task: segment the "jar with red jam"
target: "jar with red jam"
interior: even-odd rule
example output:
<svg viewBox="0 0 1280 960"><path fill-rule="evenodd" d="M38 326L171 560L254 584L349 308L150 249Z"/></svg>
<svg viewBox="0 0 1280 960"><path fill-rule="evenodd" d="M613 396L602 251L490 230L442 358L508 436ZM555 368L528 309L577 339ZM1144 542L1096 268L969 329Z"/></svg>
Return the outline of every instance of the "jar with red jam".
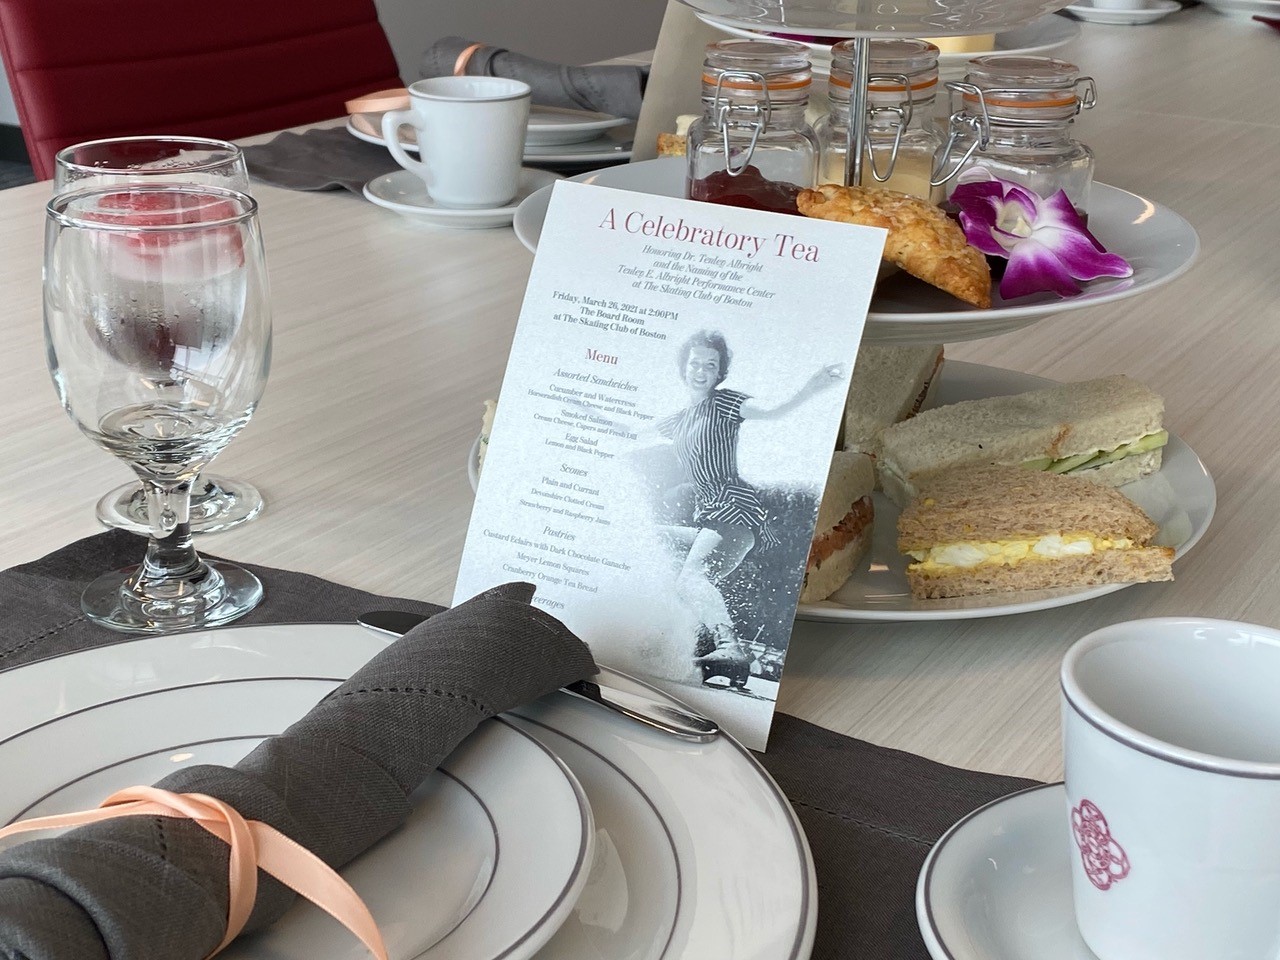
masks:
<svg viewBox="0 0 1280 960"><path fill-rule="evenodd" d="M943 140L933 124L938 78L938 48L928 41L916 39L870 40L869 81L867 91L867 135L870 149L862 168L862 186L876 186L917 196L935 203L942 201L944 189L931 183ZM820 182L845 183L852 84L856 78L855 47L850 40L832 46L832 63L828 91L830 111L815 127L820 147Z"/></svg>
<svg viewBox="0 0 1280 960"><path fill-rule="evenodd" d="M702 81L703 116L689 127L687 143L687 195L693 199L785 213L797 213L796 197L800 189L812 187L816 183L818 149L814 132L805 119L812 77L808 48L790 41L733 39L714 43L707 46Z"/></svg>
<svg viewBox="0 0 1280 960"><path fill-rule="evenodd" d="M1080 75L1077 65L1049 57L1021 56L986 56L970 60L964 82L949 84L953 97L960 95L962 103L954 118L967 120L975 131L984 124L990 133L985 144L955 140L951 150L953 158L972 151L963 167L982 166L996 177L1018 183L1046 198L1062 188L1078 212L1086 217L1095 164L1091 149L1071 136L1073 122L1081 110L1094 107L1097 92L1092 78Z"/></svg>

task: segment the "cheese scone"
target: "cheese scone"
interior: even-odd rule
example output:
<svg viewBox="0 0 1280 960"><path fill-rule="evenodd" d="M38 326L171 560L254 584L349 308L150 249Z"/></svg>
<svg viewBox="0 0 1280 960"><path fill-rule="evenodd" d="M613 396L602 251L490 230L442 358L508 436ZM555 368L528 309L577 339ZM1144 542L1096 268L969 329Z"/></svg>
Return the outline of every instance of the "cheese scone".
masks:
<svg viewBox="0 0 1280 960"><path fill-rule="evenodd" d="M919 197L883 189L824 184L813 189L800 191L797 203L801 214L816 218L888 229L883 258L916 277L976 307L989 308L991 304L991 276L985 256L967 242L963 230L938 207Z"/></svg>

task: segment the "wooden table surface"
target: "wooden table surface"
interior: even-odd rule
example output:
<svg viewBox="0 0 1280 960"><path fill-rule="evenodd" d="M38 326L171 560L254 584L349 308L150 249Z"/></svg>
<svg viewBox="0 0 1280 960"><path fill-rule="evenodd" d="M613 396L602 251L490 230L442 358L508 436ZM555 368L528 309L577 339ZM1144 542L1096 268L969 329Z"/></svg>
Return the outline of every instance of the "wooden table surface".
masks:
<svg viewBox="0 0 1280 960"><path fill-rule="evenodd" d="M797 624L778 708L845 733L962 766L1047 779L1061 776L1056 671L1067 645L1090 630L1120 620L1163 615L1205 615L1280 626L1280 517L1280 383L1275 372L1280 353L1280 115L1262 92L1280 73L1280 35L1254 22L1224 18L1201 6L1142 27L1083 25L1080 38L1059 53L1098 79L1100 106L1080 119L1077 135L1098 154L1097 180L1149 196L1187 218L1199 233L1203 251L1190 273L1163 288L1119 303L1070 312L1000 338L950 345L947 356L1069 380L1122 371L1144 381L1166 397L1166 423L1199 453L1218 484L1218 511L1206 538L1176 565L1173 584L1138 585L1090 602L1014 617L918 624ZM235 559L298 569L369 590L448 602L473 500L464 467L486 397L496 396L532 258L510 230L454 231L419 226L348 193L303 193L260 187L259 196L271 275L276 341L270 384L255 419L216 462L216 471L252 480L268 498L266 513L240 529L198 540L199 547ZM27 561L98 530L92 504L110 487L130 478L129 470L83 438L58 406L44 359L40 299L43 215L49 184L0 191L0 567Z"/></svg>

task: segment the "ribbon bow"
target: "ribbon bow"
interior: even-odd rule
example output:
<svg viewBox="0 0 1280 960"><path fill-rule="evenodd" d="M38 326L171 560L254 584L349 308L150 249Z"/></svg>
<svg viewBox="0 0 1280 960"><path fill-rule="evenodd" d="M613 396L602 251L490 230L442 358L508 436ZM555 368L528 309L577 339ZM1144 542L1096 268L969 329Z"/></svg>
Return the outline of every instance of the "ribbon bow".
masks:
<svg viewBox="0 0 1280 960"><path fill-rule="evenodd" d="M242 931L252 911L257 891L257 871L259 867L334 917L361 940L377 960L388 960L386 950L374 919L359 896L332 868L299 844L265 822L245 820L233 807L214 797L196 793L175 793L148 786L134 786L112 793L98 809L24 820L0 829L0 839L23 832L80 826L125 816L164 816L190 819L229 845L228 916L225 936L208 957L218 954Z"/></svg>

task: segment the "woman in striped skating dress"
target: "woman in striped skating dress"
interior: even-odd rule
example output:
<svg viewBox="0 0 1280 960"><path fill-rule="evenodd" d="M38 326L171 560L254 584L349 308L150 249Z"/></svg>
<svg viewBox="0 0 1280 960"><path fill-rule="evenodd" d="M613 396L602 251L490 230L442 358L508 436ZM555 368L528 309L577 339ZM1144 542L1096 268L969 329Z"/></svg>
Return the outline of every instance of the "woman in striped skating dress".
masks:
<svg viewBox="0 0 1280 960"><path fill-rule="evenodd" d="M738 475L737 450L740 426L744 420L781 418L821 391L841 383L843 372L839 365L829 365L816 372L794 396L773 407L765 407L743 392L719 387L728 374L732 355L721 333L701 330L684 343L677 358L682 378L690 393L691 405L655 424L658 434L670 440L686 478L680 492L693 500L693 525L664 525L664 532L688 549L676 582L677 594L699 619L699 637L706 638L696 653L707 675L709 666L720 661L733 668L731 677L745 684L745 666L736 664L745 654L735 636L727 606L717 584L735 570L755 545L767 550L779 543L757 490Z"/></svg>

